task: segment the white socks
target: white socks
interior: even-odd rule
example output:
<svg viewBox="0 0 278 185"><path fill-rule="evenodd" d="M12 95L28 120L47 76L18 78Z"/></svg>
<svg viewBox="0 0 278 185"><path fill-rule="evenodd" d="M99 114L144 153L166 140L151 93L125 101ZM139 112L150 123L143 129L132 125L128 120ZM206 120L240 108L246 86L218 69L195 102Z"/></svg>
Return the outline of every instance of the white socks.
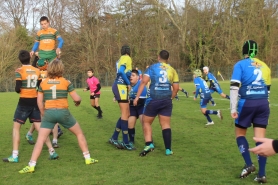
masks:
<svg viewBox="0 0 278 185"><path fill-rule="evenodd" d="M12 157L14 158L18 157L19 151L17 150L13 150L12 153Z"/></svg>
<svg viewBox="0 0 278 185"><path fill-rule="evenodd" d="M30 160L28 164L30 167L35 167L36 165L36 161L32 161Z"/></svg>
<svg viewBox="0 0 278 185"><path fill-rule="evenodd" d="M83 152L83 155L85 159L89 159L90 158L90 154L88 150L87 152Z"/></svg>

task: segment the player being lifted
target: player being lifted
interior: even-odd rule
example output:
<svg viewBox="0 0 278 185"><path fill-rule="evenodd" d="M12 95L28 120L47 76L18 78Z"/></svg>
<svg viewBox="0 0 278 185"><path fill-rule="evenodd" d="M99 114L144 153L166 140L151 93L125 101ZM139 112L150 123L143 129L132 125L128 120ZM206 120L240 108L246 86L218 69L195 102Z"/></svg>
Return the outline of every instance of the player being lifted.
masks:
<svg viewBox="0 0 278 185"><path fill-rule="evenodd" d="M121 49L121 56L118 62L117 63L117 75L114 83L112 87L112 90L115 98L118 102L121 112L121 116L118 120L113 134L111 138L109 139L109 143L118 148L123 148L128 150L132 150L134 149L133 145L129 143L128 136L128 118L130 113L129 106L128 94L131 88L129 79L132 68L132 60L130 56L130 47L126 45L124 45ZM118 136L121 130L122 130L123 138L123 142L119 143L118 140Z"/></svg>
<svg viewBox="0 0 278 185"><path fill-rule="evenodd" d="M256 42L252 40L247 40L242 47L242 53L244 58L235 64L231 79L230 92L231 100L230 98L231 116L235 121L235 130L237 146L244 160L245 164L239 177L242 178L246 177L250 174L255 171L255 167L252 162L249 151L249 144L246 138L247 129L253 125L254 135L257 138L264 138L270 112L268 98L268 88L264 78L269 76L269 69L254 60L258 50L258 46ZM258 155L259 172L257 176L253 179L260 183L266 183L266 174L265 170L267 158L263 156ZM256 142L257 146L261 144L260 142Z"/></svg>
<svg viewBox="0 0 278 185"><path fill-rule="evenodd" d="M169 57L169 52L165 50L161 50L158 56L158 62L150 66L146 71L144 75L141 83L138 90L136 97L133 102L135 106L138 105L139 99L146 85L150 80L150 91L149 96L146 101L143 119L143 125L145 142L145 146L143 150L139 155L144 156L148 154L149 152L154 150L154 146L152 138L152 128L151 126L156 116L158 115L160 124L162 129L162 133L165 147L165 155L172 155L171 138L172 134L170 124L171 117L172 111L172 99L175 97L179 87L179 79L177 74L174 68L167 64ZM173 87L173 90L170 88Z"/></svg>
<svg viewBox="0 0 278 185"><path fill-rule="evenodd" d="M83 89L83 91L87 91L90 90L90 98L91 106L98 111L97 118L100 119L102 118L102 111L100 106L99 105L100 92L101 86L99 80L94 76L94 72L92 68L91 68L87 70L87 73L88 77L86 81L88 86L87 88Z"/></svg>
<svg viewBox="0 0 278 185"><path fill-rule="evenodd" d="M46 69L47 67L47 63L51 62L52 61L58 56L60 56L62 47L64 42L58 31L55 29L50 27L49 19L45 16L40 17L40 24L42 28L39 32L38 30L36 37L34 45L30 53L31 57L32 57L34 53L38 50L38 53L39 59L37 63L38 68L42 69ZM58 45L56 50L55 51L56 43L56 38L58 41Z"/></svg>
<svg viewBox="0 0 278 185"><path fill-rule="evenodd" d="M131 89L129 93L130 107L130 115L128 119L128 131L130 142L130 144L134 144L135 140L135 127L136 121L139 117L139 119L143 127L143 123L142 121L144 106L147 94L147 90L146 85L144 88L140 96L136 106L133 105L133 101L136 97L140 83L141 83L139 73L137 70L132 70L130 80L131 85Z"/></svg>
<svg viewBox="0 0 278 185"><path fill-rule="evenodd" d="M214 123L210 117L209 114L213 114L218 116L221 120L223 119L222 114L220 110L216 111L212 110L207 110L207 105L208 103L211 99L211 93L208 86L207 85L206 81L201 77L202 75L202 74L201 70L198 69L194 71L194 76L193 74L194 80L194 82L196 89L195 93L196 92L194 96L194 100L196 100L196 99L200 93L200 105L201 111L207 119L207 121L208 121L206 125L213 125Z"/></svg>
<svg viewBox="0 0 278 185"><path fill-rule="evenodd" d="M73 133L76 137L85 159L85 164L92 164L98 162L98 160L92 159L89 152L87 144L86 139L78 122L74 118L71 114L68 109L68 93L74 101L77 107L81 103L81 99L74 89L72 84L62 76L64 71L64 66L61 60L56 59L49 64L47 69L48 73L48 77L40 84L37 102L42 116L42 121L41 126L39 130L38 138L33 151L30 161L26 167L19 171L19 173L34 173L37 160L40 155L44 142L57 122L59 123Z"/></svg>
<svg viewBox="0 0 278 185"><path fill-rule="evenodd" d="M213 74L209 72L209 67L205 66L204 68L203 66L203 71L207 77L207 78L210 83L209 90L210 88L211 93L214 93L215 92L219 93L221 97L228 99L230 99L230 97L228 95L224 94L217 80ZM211 99L212 105L214 106L216 105L213 99Z"/></svg>
<svg viewBox="0 0 278 185"><path fill-rule="evenodd" d="M39 130L41 123L41 116L40 111L37 104L37 88L40 84L41 80L39 76L41 72L36 68L30 65L30 56L29 51L21 50L18 57L23 66L17 69L15 73L16 77L16 84L15 91L20 94L19 101L15 112L13 122L14 120L13 127L13 150L11 156L2 160L5 162L9 162L16 163L19 161L19 157L20 131L21 125L25 123L28 117L31 123L33 123L36 130ZM54 159L58 158L58 156L51 144L49 137L46 137L44 141L45 141L48 148L49 149L50 159Z"/></svg>

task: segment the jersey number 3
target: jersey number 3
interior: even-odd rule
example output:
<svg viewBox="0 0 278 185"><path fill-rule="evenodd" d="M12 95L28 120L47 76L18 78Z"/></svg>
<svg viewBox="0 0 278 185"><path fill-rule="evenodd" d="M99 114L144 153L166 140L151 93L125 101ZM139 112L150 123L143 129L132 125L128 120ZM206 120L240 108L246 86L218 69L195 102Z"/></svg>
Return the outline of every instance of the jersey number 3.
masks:
<svg viewBox="0 0 278 185"><path fill-rule="evenodd" d="M159 77L159 82L162 83L166 83L167 81L167 71L160 71L160 74L163 76Z"/></svg>
<svg viewBox="0 0 278 185"><path fill-rule="evenodd" d="M258 76L256 77L255 81L252 82L252 84L257 85L261 85L261 82L260 82L262 78L262 71L259 69L255 69L253 74Z"/></svg>

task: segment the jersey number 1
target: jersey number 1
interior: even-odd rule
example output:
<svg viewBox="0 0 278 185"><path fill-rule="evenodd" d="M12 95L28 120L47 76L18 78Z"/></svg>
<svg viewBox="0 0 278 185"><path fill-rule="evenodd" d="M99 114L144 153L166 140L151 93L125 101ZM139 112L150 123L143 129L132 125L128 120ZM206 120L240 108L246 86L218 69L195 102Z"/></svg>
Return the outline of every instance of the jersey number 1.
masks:
<svg viewBox="0 0 278 185"><path fill-rule="evenodd" d="M56 85L51 86L50 88L52 91L52 99L56 99Z"/></svg>

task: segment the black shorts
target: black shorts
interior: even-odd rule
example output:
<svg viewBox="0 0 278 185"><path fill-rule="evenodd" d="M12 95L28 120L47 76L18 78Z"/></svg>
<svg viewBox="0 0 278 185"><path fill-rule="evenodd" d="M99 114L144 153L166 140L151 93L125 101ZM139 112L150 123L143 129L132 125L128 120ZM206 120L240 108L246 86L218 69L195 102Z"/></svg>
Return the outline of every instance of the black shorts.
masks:
<svg viewBox="0 0 278 185"><path fill-rule="evenodd" d="M90 99L100 98L100 94L96 94L92 96L91 94Z"/></svg>
<svg viewBox="0 0 278 185"><path fill-rule="evenodd" d="M30 122L30 123L37 122L41 122L41 118L39 108L36 106L26 106L18 105L15 112L13 120L15 122L19 122L17 123L24 124L26 121L28 117Z"/></svg>

